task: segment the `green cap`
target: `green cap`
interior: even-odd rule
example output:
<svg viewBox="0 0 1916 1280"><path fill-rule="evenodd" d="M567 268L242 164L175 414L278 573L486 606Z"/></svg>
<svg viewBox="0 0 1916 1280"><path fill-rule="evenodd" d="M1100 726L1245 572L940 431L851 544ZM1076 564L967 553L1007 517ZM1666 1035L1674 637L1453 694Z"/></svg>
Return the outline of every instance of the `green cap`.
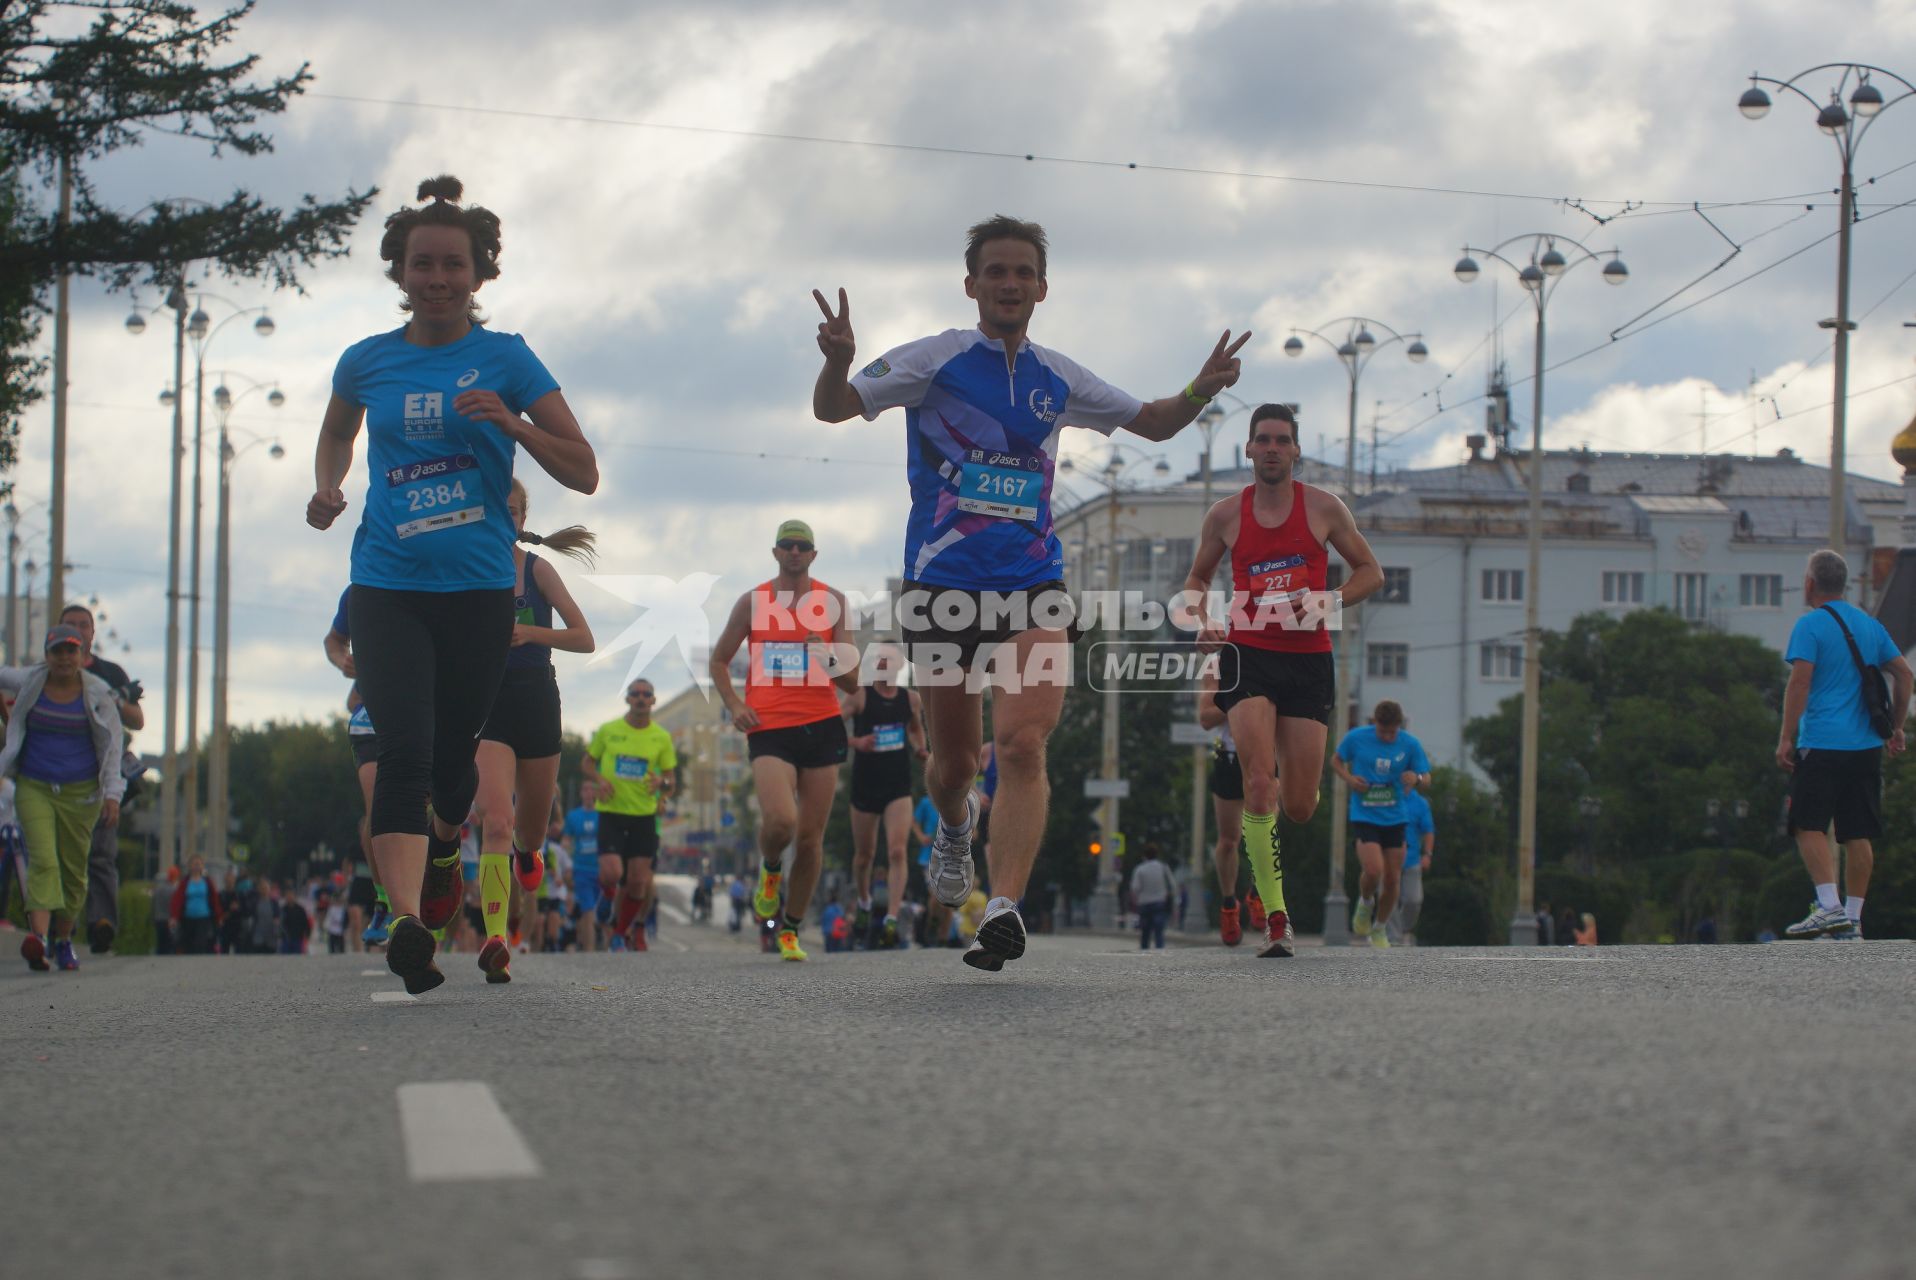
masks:
<svg viewBox="0 0 1916 1280"><path fill-rule="evenodd" d="M775 536L775 542L789 539L800 540L817 545L810 524L798 519L789 519L780 525Z"/></svg>

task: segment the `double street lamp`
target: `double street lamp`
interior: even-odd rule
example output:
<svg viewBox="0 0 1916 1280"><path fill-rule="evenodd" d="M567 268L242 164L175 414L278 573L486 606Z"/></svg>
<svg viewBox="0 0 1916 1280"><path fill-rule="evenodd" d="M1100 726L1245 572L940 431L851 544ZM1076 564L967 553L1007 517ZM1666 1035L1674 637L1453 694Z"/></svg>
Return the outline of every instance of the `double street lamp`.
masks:
<svg viewBox="0 0 1916 1280"><path fill-rule="evenodd" d="M1752 74L1751 85L1739 98L1739 111L1753 121L1767 116L1772 104L1764 84L1795 94L1817 111L1816 125L1834 140L1841 160L1836 317L1822 325L1834 329L1834 386L1830 463L1830 548L1847 553L1846 464L1846 412L1849 333L1856 326L1849 319L1849 302L1852 224L1855 220L1853 165L1856 149L1876 117L1886 108L1916 93L1916 86L1883 68L1853 63L1831 63L1812 67L1785 81ZM1840 73L1826 103L1820 103L1797 83L1824 72ZM1874 78L1894 83L1901 90L1886 98Z"/></svg>
<svg viewBox="0 0 1916 1280"><path fill-rule="evenodd" d="M1404 344L1407 360L1421 364L1430 354L1419 333L1402 334L1382 322L1362 316L1346 316L1315 329L1294 329L1284 345L1286 356L1301 357L1306 349L1304 337L1314 338L1332 349L1346 370L1349 382L1347 438L1344 483L1347 502L1355 499L1355 450L1359 381L1375 352L1394 344ZM1347 917L1348 899L1342 886L1347 813L1347 787L1341 777L1332 774L1330 869L1324 906L1324 945L1346 945L1351 941ZM1349 725L1352 644L1347 633L1336 638L1334 714L1328 747L1333 751ZM1329 336L1322 330L1341 331L1342 338ZM1387 336L1381 342L1375 334L1379 329Z"/></svg>
<svg viewBox="0 0 1916 1280"><path fill-rule="evenodd" d="M1615 250L1593 251L1565 236L1535 233L1513 237L1490 249L1465 248L1453 271L1458 281L1469 284L1482 272L1475 254L1510 267L1533 302L1536 317L1533 381L1533 434L1529 467L1528 559L1523 591L1525 604L1518 858L1518 900L1510 925L1510 945L1536 945L1534 893L1540 681L1540 556L1541 552L1545 326L1547 304L1567 271L1585 262L1602 261L1601 274L1607 284L1622 285L1630 273Z"/></svg>
<svg viewBox="0 0 1916 1280"><path fill-rule="evenodd" d="M1103 698L1100 777L1104 782L1100 821L1109 855L1100 863L1093 924L1110 925L1117 915L1118 862L1114 842L1119 830L1120 802L1116 794L1119 772L1120 700L1116 681L1106 680ZM1118 527L1118 495L1126 489L1126 477L1147 463L1160 479L1171 474L1168 460L1132 450L1113 442L1104 466L1090 477L1105 489L1108 520L1104 580L1108 590L1119 593L1122 618L1121 546ZM1069 473L1076 471L1071 458L1061 458L1057 469Z"/></svg>
<svg viewBox="0 0 1916 1280"><path fill-rule="evenodd" d="M198 743L197 725L200 592L204 377L205 357L212 342L229 323L253 315L252 330L262 338L271 336L277 328L265 306L244 308L212 295L196 294L190 304L183 280L174 285L165 304L175 312L175 367L172 387L161 393L161 403L173 409L173 450L169 536L168 615L162 787L161 792L162 868L177 861L184 812L184 846L188 853L198 852L197 809ZM194 351L194 392L193 487L190 548L190 633L187 656L187 756L182 780L176 761L180 581L181 461L184 451L183 396L185 347L190 338ZM129 335L140 336L147 327L145 315L158 309L135 306L124 323ZM203 306L209 300L230 312L216 324Z"/></svg>
<svg viewBox="0 0 1916 1280"><path fill-rule="evenodd" d="M236 396L226 384L235 375L223 374L212 395L219 426L219 479L216 522L214 655L213 668L212 730L210 749L209 826L208 857L217 862L226 861L230 824L228 703L230 614L230 505L231 473L238 459L257 445L266 445L273 460L284 458L286 451L277 439L247 433L250 438L236 450L230 437L229 420L233 408L248 395L263 391L267 403L277 410L286 400L279 387L249 380Z"/></svg>

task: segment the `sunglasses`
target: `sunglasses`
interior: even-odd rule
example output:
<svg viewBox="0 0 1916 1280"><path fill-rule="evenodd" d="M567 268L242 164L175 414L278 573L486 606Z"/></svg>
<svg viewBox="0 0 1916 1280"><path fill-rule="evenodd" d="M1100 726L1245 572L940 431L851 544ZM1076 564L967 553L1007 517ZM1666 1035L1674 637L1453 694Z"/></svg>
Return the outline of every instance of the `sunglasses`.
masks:
<svg viewBox="0 0 1916 1280"><path fill-rule="evenodd" d="M783 551L810 552L815 548L812 542L788 539L775 542L776 549Z"/></svg>

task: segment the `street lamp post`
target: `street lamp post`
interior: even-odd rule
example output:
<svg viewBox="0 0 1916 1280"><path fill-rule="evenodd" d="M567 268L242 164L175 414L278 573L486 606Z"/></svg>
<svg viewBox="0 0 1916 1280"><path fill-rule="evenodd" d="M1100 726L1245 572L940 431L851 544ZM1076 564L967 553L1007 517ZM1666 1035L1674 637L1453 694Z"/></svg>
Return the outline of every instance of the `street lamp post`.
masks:
<svg viewBox="0 0 1916 1280"><path fill-rule="evenodd" d="M202 562L201 539L204 402L204 366L211 343L230 322L246 316L256 316L252 328L262 338L271 336L277 328L265 306L245 308L214 295L195 293L192 313L184 319L184 336L192 341L195 382L192 493L188 559L190 564L186 598L190 603L186 659L186 755L175 801L177 818L166 818L163 789L163 823L179 822L186 854L200 852L198 789L199 734L198 719L200 617L203 598L200 578ZM170 575L168 682L169 716L177 687L177 602L179 585L176 572ZM146 326L137 304L125 323L128 332L138 337ZM230 310L216 325L204 307L209 300ZM183 384L183 351L176 351L175 396ZM169 754L173 734L167 731ZM180 505L177 487L174 506ZM183 411L176 407L176 422Z"/></svg>
<svg viewBox="0 0 1916 1280"><path fill-rule="evenodd" d="M278 440L255 436L236 452L229 436L229 416L239 400L256 391L264 391L268 404L277 409L283 405L286 397L277 387L253 382L236 397L225 384L230 375L223 375L213 394L219 429L219 469L215 543L215 603L212 718L210 753L208 857L217 863L227 860L230 819L227 694L229 677L230 595L230 475L239 455L264 442L275 460L285 457L285 450Z"/></svg>
<svg viewBox="0 0 1916 1280"><path fill-rule="evenodd" d="M1752 121L1767 116L1772 104L1762 85L1768 84L1795 94L1817 111L1816 125L1835 140L1841 161L1836 317L1825 325L1835 329L1833 353L1834 381L1830 464L1830 548L1846 554L1848 525L1845 492L1847 390L1849 335L1854 326L1849 317L1851 238L1855 207L1853 165L1855 152L1871 123L1887 107L1916 93L1916 85L1882 68L1856 63L1829 63L1807 69L1785 82L1753 73L1750 87L1740 96L1739 111ZM1796 83L1826 70L1840 73L1827 103L1820 103ZM1902 91L1887 99L1872 77L1894 82ZM1847 111L1842 93L1850 88Z"/></svg>
<svg viewBox="0 0 1916 1280"><path fill-rule="evenodd" d="M1534 888L1540 684L1540 559L1541 553L1545 327L1547 304L1564 274L1575 265L1608 257L1600 271L1606 283L1621 286L1629 275L1616 250L1593 251L1567 237L1533 233L1513 237L1486 251L1466 247L1452 271L1466 285L1477 278L1481 269L1472 254L1481 254L1512 269L1534 304L1536 320L1533 383L1533 436L1528 477L1529 499L1526 575L1523 592L1525 602L1518 861L1518 900L1510 925L1510 945L1535 945L1537 933L1534 909ZM1528 260L1520 264L1504 251L1519 243L1528 247ZM1559 246L1568 246L1577 257L1567 257Z"/></svg>
<svg viewBox="0 0 1916 1280"><path fill-rule="evenodd" d="M1101 798L1100 824L1105 836L1106 851L1100 866L1093 906L1093 925L1106 928L1115 923L1120 872L1115 841L1119 831L1120 801L1114 793L1120 770L1121 703L1116 682L1106 680L1102 706L1100 778L1106 783L1107 794ZM1117 496L1123 491L1125 474L1139 464L1150 460L1157 475L1168 475L1170 468L1166 459L1136 455L1127 463L1121 455L1121 446L1113 443L1107 460L1096 479L1105 488L1107 508L1106 588L1117 595L1122 619L1122 588ZM1068 457L1059 461L1059 469L1070 473L1075 468Z"/></svg>
<svg viewBox="0 0 1916 1280"><path fill-rule="evenodd" d="M1420 334L1402 334L1379 321L1361 316L1348 316L1324 324L1323 330L1342 326L1345 336L1339 341L1316 329L1295 329L1283 346L1288 357L1300 357L1305 349L1304 336L1312 337L1331 347L1346 370L1349 383L1346 454L1344 476L1346 500L1355 503L1355 449L1359 385L1362 373L1377 350L1395 343L1404 343L1406 357L1415 364L1425 361L1429 353ZM1331 799L1331 832L1330 867L1324 906L1323 938L1326 946L1347 945L1351 942L1347 913L1348 899L1343 887L1348 793L1343 779L1333 773ZM1334 712L1327 745L1332 752L1349 726L1352 645L1341 624L1348 620L1340 617L1334 677ZM1372 329L1382 330L1388 336L1380 343Z"/></svg>

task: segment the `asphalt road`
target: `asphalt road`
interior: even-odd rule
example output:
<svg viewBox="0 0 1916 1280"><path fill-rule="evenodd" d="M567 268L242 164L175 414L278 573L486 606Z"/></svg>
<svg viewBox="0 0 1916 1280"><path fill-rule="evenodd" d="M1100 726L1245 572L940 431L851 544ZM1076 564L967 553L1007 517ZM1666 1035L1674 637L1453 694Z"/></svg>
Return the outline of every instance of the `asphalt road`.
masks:
<svg viewBox="0 0 1916 1280"><path fill-rule="evenodd" d="M671 926L648 954L517 958L511 986L487 988L470 957L450 957L444 987L408 1002L376 957L90 959L76 976L0 965L1 1275L24 1277L578 1277L1310 1276L1898 1276L1916 1273L1908 1240L1916 1212L1916 945L1894 942L1561 951L1308 949L1288 963L1202 945L1143 955L1116 938L1041 939L1001 976L975 974L949 950L831 957L784 965L714 927Z"/></svg>

